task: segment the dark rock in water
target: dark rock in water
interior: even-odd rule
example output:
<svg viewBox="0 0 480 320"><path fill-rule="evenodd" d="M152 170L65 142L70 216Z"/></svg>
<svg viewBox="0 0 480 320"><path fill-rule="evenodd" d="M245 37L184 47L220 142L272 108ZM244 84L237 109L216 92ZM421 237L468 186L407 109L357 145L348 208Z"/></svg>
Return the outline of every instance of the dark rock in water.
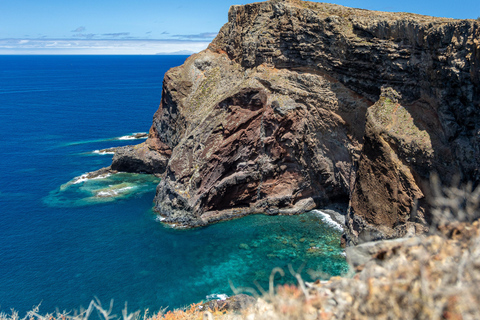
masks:
<svg viewBox="0 0 480 320"><path fill-rule="evenodd" d="M115 153L113 157L111 168L112 170L136 173L148 173L152 174L159 173L163 173L167 164L168 158L150 149L146 143L143 143L138 145L119 147L115 149Z"/></svg>
<svg viewBox="0 0 480 320"><path fill-rule="evenodd" d="M148 138L148 133L137 133L132 135L131 134L131 138L136 139L144 139Z"/></svg>
<svg viewBox="0 0 480 320"><path fill-rule="evenodd" d="M230 8L228 21L207 49L187 59L184 64L167 72L164 79L161 104L154 117L147 141L139 146L120 149L115 155L112 168L120 171L165 173L155 196L155 208L169 223L186 226L197 226L254 213L295 214L336 202L350 203L350 210L346 218L347 231L353 243L365 240L392 238L423 231L423 224L430 219L427 203L429 174L435 171L442 173L443 182L448 183L457 174L464 180L480 181L480 25L477 21L436 18L404 13L388 13L354 9L331 4L273 0Z"/></svg>
<svg viewBox="0 0 480 320"><path fill-rule="evenodd" d="M113 170L109 167L105 167L107 168L102 168L98 170L91 172L86 173L84 177L83 175L83 178L90 179L101 177L111 174L114 174L118 172L119 171Z"/></svg>
<svg viewBox="0 0 480 320"><path fill-rule="evenodd" d="M111 147L113 148L108 148L94 151L94 153L103 154L114 154L117 150L117 149L121 147Z"/></svg>

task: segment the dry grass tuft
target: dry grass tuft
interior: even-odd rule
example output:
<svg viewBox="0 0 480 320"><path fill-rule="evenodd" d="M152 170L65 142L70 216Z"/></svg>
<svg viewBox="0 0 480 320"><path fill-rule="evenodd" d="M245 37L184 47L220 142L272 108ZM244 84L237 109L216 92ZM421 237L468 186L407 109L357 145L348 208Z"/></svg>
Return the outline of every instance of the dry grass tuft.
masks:
<svg viewBox="0 0 480 320"><path fill-rule="evenodd" d="M474 190L472 182L461 186L458 181L454 181L451 187L442 189L439 178L436 174L432 174L431 179L431 190L432 194L430 202L432 206L432 214L433 218L432 225L430 229L431 233L436 233L443 228L465 222L472 223L480 218L480 186L477 186Z"/></svg>
<svg viewBox="0 0 480 320"><path fill-rule="evenodd" d="M88 320L92 315L92 313L96 312L99 320L111 320L115 319L130 320L140 320L140 312L128 313L126 304L122 312L122 316L120 317L112 313L113 307L113 299L111 302L108 309L104 308L98 298L94 300L91 301L87 309L80 309L80 311L69 312L56 310L56 313L49 313L42 315L39 313L40 305L37 305L22 318L19 317L18 312L12 309L10 314L0 313L0 320ZM143 320L147 320L145 315Z"/></svg>
<svg viewBox="0 0 480 320"><path fill-rule="evenodd" d="M155 315L147 319L149 320L174 320L199 319L199 320L203 319L203 312L201 312L199 308L200 304L191 304L188 308L182 309L177 309L173 311L169 311L165 313L165 310L161 311Z"/></svg>

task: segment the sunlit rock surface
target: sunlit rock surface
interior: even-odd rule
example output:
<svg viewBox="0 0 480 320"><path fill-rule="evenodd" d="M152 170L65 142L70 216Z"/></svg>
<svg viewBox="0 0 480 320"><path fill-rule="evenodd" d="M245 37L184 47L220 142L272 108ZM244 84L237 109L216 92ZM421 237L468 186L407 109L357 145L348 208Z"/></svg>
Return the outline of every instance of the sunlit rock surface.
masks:
<svg viewBox="0 0 480 320"><path fill-rule="evenodd" d="M147 141L135 150L116 155L114 161L126 171L164 173L157 190L154 207L166 222L189 226L197 226L254 213L293 214L340 202L351 204L346 223L352 242L403 236L409 233L422 232L422 225L429 220L429 209L424 202L430 173L438 171L446 184L455 176L478 183L480 165L479 122L480 38L479 23L473 20L457 20L402 13L388 13L354 9L336 5L298 1L268 1L230 8L228 20L208 49L187 59L184 65L172 69L165 75L160 109L155 113Z"/></svg>

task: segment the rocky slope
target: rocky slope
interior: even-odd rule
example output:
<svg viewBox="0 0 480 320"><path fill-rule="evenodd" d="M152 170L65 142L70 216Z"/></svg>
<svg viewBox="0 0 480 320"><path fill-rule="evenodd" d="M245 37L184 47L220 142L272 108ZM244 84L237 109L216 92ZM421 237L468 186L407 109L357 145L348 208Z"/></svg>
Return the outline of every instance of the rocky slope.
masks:
<svg viewBox="0 0 480 320"><path fill-rule="evenodd" d="M456 175L465 180L480 181L480 29L477 21L438 18L402 13L383 13L310 2L273 0L230 8L228 20L208 49L187 59L184 65L172 69L165 75L160 109L155 113L148 140L140 146L127 148L116 154L112 166L115 170L163 173L163 178L157 189L155 208L167 223L186 226L198 226L221 220L255 213L292 214L339 202L350 203L347 224L352 242L381 238L392 238L421 231L430 214L425 199L430 172L440 172L444 183Z"/></svg>

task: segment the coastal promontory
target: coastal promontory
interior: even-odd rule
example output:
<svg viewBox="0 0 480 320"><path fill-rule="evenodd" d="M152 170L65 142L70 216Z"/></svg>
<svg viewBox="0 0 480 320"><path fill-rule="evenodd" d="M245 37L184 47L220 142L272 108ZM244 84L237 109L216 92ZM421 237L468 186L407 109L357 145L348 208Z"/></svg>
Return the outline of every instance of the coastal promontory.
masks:
<svg viewBox="0 0 480 320"><path fill-rule="evenodd" d="M480 180L480 27L479 21L438 18L412 14L376 12L323 3L273 0L229 8L228 21L207 49L188 58L183 65L172 69L165 74L160 108L155 113L147 141L139 146L127 147L116 153L112 166L116 170L162 174L155 196L155 209L166 223L192 227L255 213L274 214L294 214L334 204L348 206L346 218L347 232L354 243L367 240L399 237L424 231L431 218L428 199L430 175L438 173L442 182L448 184L455 178L477 184Z"/></svg>

